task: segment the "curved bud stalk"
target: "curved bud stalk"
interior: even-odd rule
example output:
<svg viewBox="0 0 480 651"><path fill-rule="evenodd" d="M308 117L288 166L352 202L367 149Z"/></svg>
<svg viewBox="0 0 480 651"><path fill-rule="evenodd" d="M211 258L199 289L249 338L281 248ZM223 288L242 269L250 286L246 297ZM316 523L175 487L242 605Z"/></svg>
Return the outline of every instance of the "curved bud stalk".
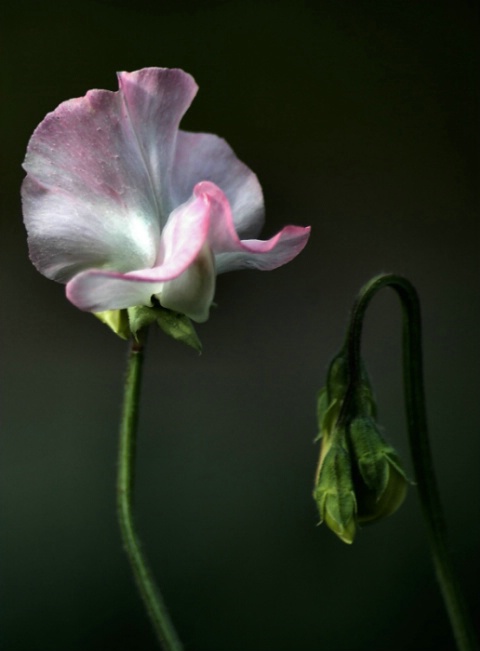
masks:
<svg viewBox="0 0 480 651"><path fill-rule="evenodd" d="M360 354L362 329L366 310L373 296L384 287L393 288L400 299L403 315L403 370L406 417L416 484L426 524L434 567L456 642L459 651L474 651L478 648L475 630L458 581L447 541L447 532L435 474L428 435L423 376L420 302L416 290L406 278L391 274L382 274L369 281L361 290L353 307L344 348L334 359L329 368L326 385L319 393L317 409L320 432L316 439L322 441L314 492L321 519L345 542L351 543L358 525L376 521L395 512L404 500L409 482L395 450L384 441L377 423L375 399Z"/></svg>

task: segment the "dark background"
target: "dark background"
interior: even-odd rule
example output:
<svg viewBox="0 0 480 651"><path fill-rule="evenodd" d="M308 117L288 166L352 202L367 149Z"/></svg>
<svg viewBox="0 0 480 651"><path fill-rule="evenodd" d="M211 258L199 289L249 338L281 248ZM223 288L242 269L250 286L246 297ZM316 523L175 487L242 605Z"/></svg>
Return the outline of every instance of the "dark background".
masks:
<svg viewBox="0 0 480 651"><path fill-rule="evenodd" d="M220 277L217 292L218 308L198 331L205 347L202 357L157 333L151 335L146 363L138 455L138 524L151 562L187 651L444 651L454 646L434 578L415 486L397 515L361 532L351 548L338 541L318 520L311 492L317 457L315 399L329 361L341 344L349 310L359 286L379 271L391 271L408 276L420 291L424 316L426 384L433 449L456 563L472 609L479 613L480 472L478 193L479 61L477 4L451 1L360 1L88 2L70 2L5 3L0 11L1 240L0 373L0 648L4 651L115 651L157 648L122 552L115 516L115 480L118 419L126 345L95 319L69 305L60 286L40 276L28 259L19 199L24 151L34 127L62 101L95 88L116 89L115 71L152 66L181 67L195 76L201 90L183 123L184 129L220 133L261 179L267 207L266 238L288 223L312 226L311 242L295 262L271 273L243 272ZM388 289L375 299L367 318L364 349L386 433L411 469L403 413L400 359L400 309Z"/></svg>

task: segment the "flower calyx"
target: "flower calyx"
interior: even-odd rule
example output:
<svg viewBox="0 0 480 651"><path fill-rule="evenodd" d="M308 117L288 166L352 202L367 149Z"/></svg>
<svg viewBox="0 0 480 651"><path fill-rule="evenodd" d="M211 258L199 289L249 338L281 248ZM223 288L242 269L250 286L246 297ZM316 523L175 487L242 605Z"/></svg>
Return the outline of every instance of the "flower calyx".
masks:
<svg viewBox="0 0 480 651"><path fill-rule="evenodd" d="M133 337L138 341L142 331L155 322L164 333L176 340L195 349L198 353L202 353L202 344L191 321L186 315L164 308L159 305L153 305L152 307L138 306L121 310L112 310L94 313L94 315L107 325L122 339Z"/></svg>

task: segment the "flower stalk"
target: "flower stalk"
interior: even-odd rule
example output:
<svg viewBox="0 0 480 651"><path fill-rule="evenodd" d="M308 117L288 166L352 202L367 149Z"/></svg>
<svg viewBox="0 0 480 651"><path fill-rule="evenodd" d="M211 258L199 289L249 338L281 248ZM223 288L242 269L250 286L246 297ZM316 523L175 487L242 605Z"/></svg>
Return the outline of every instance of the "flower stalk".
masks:
<svg viewBox="0 0 480 651"><path fill-rule="evenodd" d="M142 550L140 541L134 525L133 509L136 439L144 348L146 339L144 329L136 339L131 340L125 383L120 433L117 485L117 503L119 524L124 545L136 583L161 647L166 651L182 651L182 646L170 618L162 596L154 581L153 576Z"/></svg>
<svg viewBox="0 0 480 651"><path fill-rule="evenodd" d="M390 287L396 292L401 302L403 318L403 360L404 394L409 438L415 477L423 514L427 527L429 543L436 575L459 651L474 651L477 647L476 638L454 567L447 540L447 531L429 443L423 374L421 317L419 297L413 285L403 277L391 274L384 274L374 278L361 289L353 308L344 348L347 358L349 382L338 420L339 427L348 422L351 409L359 386L362 380L362 364L360 350L363 321L367 307L375 294L384 287Z"/></svg>

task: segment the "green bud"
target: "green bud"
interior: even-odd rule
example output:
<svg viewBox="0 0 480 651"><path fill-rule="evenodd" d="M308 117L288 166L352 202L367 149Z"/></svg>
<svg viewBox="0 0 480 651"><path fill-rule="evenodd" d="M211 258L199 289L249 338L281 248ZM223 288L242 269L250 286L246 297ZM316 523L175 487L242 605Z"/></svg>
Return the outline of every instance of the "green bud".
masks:
<svg viewBox="0 0 480 651"><path fill-rule="evenodd" d="M404 501L409 483L395 450L384 441L374 420L369 417L358 417L351 422L348 430L354 464L354 483L358 509L357 514L357 519L360 524L373 522L394 513Z"/></svg>
<svg viewBox="0 0 480 651"><path fill-rule="evenodd" d="M352 544L356 531L356 500L353 488L350 457L348 452L341 444L330 441L326 452L323 449L325 439L322 443L322 452L326 453L320 461L314 496L320 515L320 523L324 522L342 541Z"/></svg>
<svg viewBox="0 0 480 651"><path fill-rule="evenodd" d="M347 357L343 351L332 361L328 370L326 386L319 393L317 403L317 414L319 431L316 440L321 440L320 456L316 474L314 495L320 514L321 522L325 522L344 542L351 543L355 536L357 525L376 521L395 512L403 502L409 483L396 452L383 439L375 420L377 411L373 392L366 370L362 365L359 370L359 377L353 378L351 386L348 371Z"/></svg>

